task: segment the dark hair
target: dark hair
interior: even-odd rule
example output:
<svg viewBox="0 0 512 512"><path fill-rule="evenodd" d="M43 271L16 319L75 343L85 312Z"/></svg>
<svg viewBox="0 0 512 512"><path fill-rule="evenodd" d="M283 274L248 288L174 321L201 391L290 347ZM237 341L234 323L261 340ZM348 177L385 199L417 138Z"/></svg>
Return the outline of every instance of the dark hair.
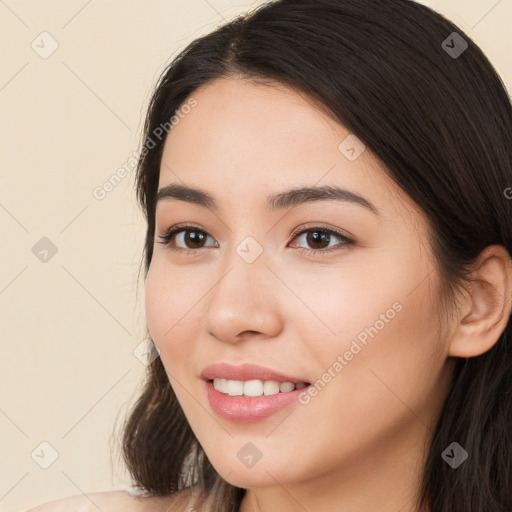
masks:
<svg viewBox="0 0 512 512"><path fill-rule="evenodd" d="M166 124L197 88L219 78L236 77L270 85L282 83L316 100L325 111L361 139L383 164L390 177L421 209L430 226L429 236L443 290L440 298L453 308L456 291L468 281L472 262L490 244L502 245L512 254L512 203L503 193L512 183L512 107L503 82L479 47L453 23L431 9L410 0L276 0L244 14L189 44L162 73L149 106L144 128L144 145L153 149L141 152L136 179L138 199L146 217L145 276L152 258L156 199L164 138L155 141L151 134ZM418 507L427 505L431 512L512 512L512 329L510 320L494 347L476 358L455 358L453 381L431 441L418 498ZM173 391L159 356L147 368L146 386L123 427L122 454L135 484L155 496L171 495L185 488L196 489L211 498L211 511L237 512L246 490L229 484L215 471L191 429ZM455 440L468 452L469 458L456 470L445 463L440 454ZM463 41L469 46L459 55L450 50L464 50Z"/></svg>

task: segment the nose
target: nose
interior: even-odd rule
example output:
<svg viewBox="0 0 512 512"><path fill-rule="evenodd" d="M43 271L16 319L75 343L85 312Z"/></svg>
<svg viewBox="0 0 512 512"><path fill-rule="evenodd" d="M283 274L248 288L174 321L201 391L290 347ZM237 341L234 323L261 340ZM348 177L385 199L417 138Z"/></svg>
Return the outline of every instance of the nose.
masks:
<svg viewBox="0 0 512 512"><path fill-rule="evenodd" d="M278 282L275 276L268 268L263 254L255 261L248 263L234 253L218 278L207 298L207 309L203 319L205 329L210 335L223 342L232 343L255 337L262 339L271 338L277 336L282 328L282 310L279 306Z"/></svg>

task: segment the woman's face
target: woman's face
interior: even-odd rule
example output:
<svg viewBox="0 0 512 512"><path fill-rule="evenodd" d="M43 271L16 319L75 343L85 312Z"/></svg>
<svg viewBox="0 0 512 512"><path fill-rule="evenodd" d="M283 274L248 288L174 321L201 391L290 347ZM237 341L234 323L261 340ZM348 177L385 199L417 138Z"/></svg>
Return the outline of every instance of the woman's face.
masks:
<svg viewBox="0 0 512 512"><path fill-rule="evenodd" d="M346 129L316 108L312 101L283 86L268 87L237 79L222 79L196 90L193 95L197 102L170 132L163 152L159 188L175 185L200 189L212 197L216 206L194 203L194 196L164 197L157 203L155 245L146 285L146 310L148 326L174 390L193 431L217 471L233 485L249 488L333 478L348 481L361 471L403 466L406 479L423 448L421 442L433 427L448 388L447 341L441 334L437 301L439 284L428 242L425 217L383 171L382 165ZM231 382L228 394L215 390L201 375L204 368L216 363L257 365L310 385L281 402L285 392L260 398L230 395L245 385ZM302 188L338 187L356 196L300 193L267 205L269 197ZM161 238L173 225L189 223L164 245ZM244 380L278 380L248 372ZM244 390L261 392L261 385L254 381ZM276 392L275 384L266 384L266 392Z"/></svg>

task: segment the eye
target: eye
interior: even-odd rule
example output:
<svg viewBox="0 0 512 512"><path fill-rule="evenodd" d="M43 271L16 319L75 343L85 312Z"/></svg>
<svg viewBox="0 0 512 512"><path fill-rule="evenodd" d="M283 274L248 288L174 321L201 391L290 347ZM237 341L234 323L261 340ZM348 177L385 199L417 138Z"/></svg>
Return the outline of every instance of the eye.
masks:
<svg viewBox="0 0 512 512"><path fill-rule="evenodd" d="M317 255L321 253L328 253L345 247L349 247L353 245L354 241L338 231L333 229L322 226L315 226L306 229L302 226L292 234L293 239L301 239L305 242L313 247L312 249L301 247L297 248L310 254ZM163 234L157 236L161 239L157 243L163 244L173 251L184 251L188 254L194 254L199 250L208 247L202 244L210 237L205 231L200 229L195 226L187 224L183 224L172 227ZM341 241L337 244L331 245L333 238Z"/></svg>
<svg viewBox="0 0 512 512"><path fill-rule="evenodd" d="M161 241L157 242L166 245L170 249L174 251L185 251L191 254L195 253L198 249L204 249L201 245L208 236L206 232L192 225L178 225L171 228L162 235L158 235ZM176 243L185 245L183 247L177 247ZM189 243L191 247L188 246Z"/></svg>
<svg viewBox="0 0 512 512"><path fill-rule="evenodd" d="M309 245L313 247L313 249L298 247L302 250L310 254L318 255L320 253L329 253L333 251L339 250L344 247L349 247L353 245L354 241L338 231L333 229L322 226L317 226L304 229L302 225L294 234L294 238L301 239ZM330 244L335 239L341 240L341 242L337 244Z"/></svg>

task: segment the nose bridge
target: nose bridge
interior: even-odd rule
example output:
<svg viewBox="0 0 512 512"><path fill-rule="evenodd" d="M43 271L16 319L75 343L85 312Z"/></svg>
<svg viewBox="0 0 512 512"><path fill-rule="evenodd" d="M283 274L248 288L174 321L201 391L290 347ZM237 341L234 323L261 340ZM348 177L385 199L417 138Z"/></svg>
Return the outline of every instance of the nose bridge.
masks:
<svg viewBox="0 0 512 512"><path fill-rule="evenodd" d="M244 283L251 286L258 283L250 283L257 275L257 281L264 280L266 275L270 271L267 269L269 250L265 247L264 232L254 233L240 218L237 226L232 227L231 238L228 249L222 256L223 262L222 261L223 275L229 271L230 279L234 279L234 274L237 274Z"/></svg>
<svg viewBox="0 0 512 512"><path fill-rule="evenodd" d="M260 332L266 336L273 336L279 328L279 310L274 288L269 280L274 277L267 267L268 259L262 244L257 241L255 237L247 236L242 241L235 245L225 257L219 277L209 296L207 311L205 316L206 328L218 338L227 341L237 341L238 335L246 331Z"/></svg>
<svg viewBox="0 0 512 512"><path fill-rule="evenodd" d="M268 260L267 255L262 245L253 236L246 236L239 244L234 244L228 255L225 255L225 261L223 265L222 278L216 287L215 294L221 296L222 300L228 303L238 298L240 302L240 307L257 307L258 297L269 299L265 289L268 285L268 278L270 273L267 267Z"/></svg>

